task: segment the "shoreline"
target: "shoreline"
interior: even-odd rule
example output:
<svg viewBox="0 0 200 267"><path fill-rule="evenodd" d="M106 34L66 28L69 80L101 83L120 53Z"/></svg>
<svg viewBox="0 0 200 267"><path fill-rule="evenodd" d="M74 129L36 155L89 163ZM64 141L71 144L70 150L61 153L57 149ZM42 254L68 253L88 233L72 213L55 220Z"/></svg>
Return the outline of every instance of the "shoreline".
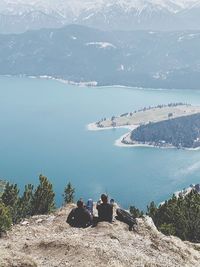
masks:
<svg viewBox="0 0 200 267"><path fill-rule="evenodd" d="M118 139L115 141L114 145L120 147L136 147L134 148L138 147L153 148L170 149L177 149L176 147L168 145L166 146L158 146L146 143L142 143L131 141L130 136L130 132L127 133L123 135ZM123 139L126 138L130 140L129 142L128 140L126 144L125 142L124 144Z"/></svg>
<svg viewBox="0 0 200 267"><path fill-rule="evenodd" d="M115 88L115 87L119 88L130 89L139 90L158 91L167 91L171 90L176 91L183 91L191 90L196 91L200 90L200 87L199 89L191 88L183 89L185 88L156 88L150 87L134 86L117 84L107 85L99 85L97 81L77 82L70 80L60 78L52 77L54 76L42 75L35 76L33 75L26 75L22 74L16 75L6 74L4 75L0 75L0 77L14 77L21 78L40 79L44 79L57 81L64 84L76 86L81 87L87 87L106 88Z"/></svg>
<svg viewBox="0 0 200 267"><path fill-rule="evenodd" d="M162 88L150 88L138 87L134 87L123 85L98 85L98 82L94 81L82 82L76 82L59 78L54 78L56 77L45 75L35 76L29 75L31 76L25 75L0 75L0 77L14 77L36 79L40 79L53 80L62 83L70 85L82 87L86 87L111 88L116 87L128 89L143 90L153 90L157 91L166 90L182 90L174 88L172 89ZM200 150L200 146L195 148L180 147L180 148L173 146L169 144L164 146L160 145L154 145L146 143L133 142L131 139L131 141L126 143L122 142L124 138L129 136L130 132L128 132L115 141L114 144L115 145L119 147L147 147L151 148L174 149L181 149L191 151L196 151ZM139 125L125 125L105 127L98 127L97 128L96 123L91 123L87 125L87 130L92 131L108 130L115 129L123 128L131 131L139 127ZM183 89L186 90L193 90L191 89Z"/></svg>
<svg viewBox="0 0 200 267"><path fill-rule="evenodd" d="M71 80L67 80L62 78L58 78L51 76L46 75L32 76L25 76L26 77L38 79L45 79L54 80L60 82L64 84L76 86L81 87L87 87L106 88L114 88L114 87L127 89L144 90L155 91L159 91L178 90L200 90L200 87L199 89L195 89L171 88L156 88L150 87L134 86L122 85L118 84L106 85L99 85L97 81L92 81L76 82ZM12 78L12 75L5 75L7 76L11 76ZM23 78L23 75L22 76Z"/></svg>
<svg viewBox="0 0 200 267"><path fill-rule="evenodd" d="M120 128L128 129L129 131L116 140L115 139L114 145L121 147L148 147L153 148L172 149L180 149L184 150L195 151L200 150L200 144L193 141L190 145L193 145L193 147L187 147L181 146L181 144L189 145L186 143L178 143L179 145L174 145L167 139L169 143L163 139L154 140L154 141L150 139L146 141L142 139L134 140L133 141L132 132L142 125L147 125L151 123L158 123L163 121L167 121L183 117L191 116L196 114L200 114L200 106L194 106L190 104L186 103L179 102L177 103L172 103L154 106L145 107L142 109L135 110L130 112L127 112L117 116L113 116L110 118L104 118L98 121L91 123L87 125L87 129L92 131L103 130L115 129Z"/></svg>
<svg viewBox="0 0 200 267"><path fill-rule="evenodd" d="M63 78L58 78L51 76L46 75L32 76L25 76L27 75L23 76L26 77L33 79L44 79L57 81L64 84L76 86L81 87L87 87L106 88L116 88L114 87L125 89L143 90L158 91L178 90L192 90L190 89L181 89L171 88L173 89L165 88L153 88L132 86L116 84L108 85L99 85L97 81L77 82L71 80L61 79ZM13 77L12 75L11 75L4 75L2 76ZM22 76L24 75L19 75L19 77L24 77Z"/></svg>
<svg viewBox="0 0 200 267"><path fill-rule="evenodd" d="M179 149L189 151L196 151L200 150L200 146L195 148L179 147L181 148L176 147L172 145L168 144L164 146L158 145L154 145L146 143L142 143L136 142L135 143L132 141L134 143L127 143L127 144L123 142L123 139L130 136L130 132L128 132L115 141L114 145L120 147L142 147L149 148L166 149L174 149L178 150Z"/></svg>
<svg viewBox="0 0 200 267"><path fill-rule="evenodd" d="M89 124L86 127L88 131L99 131L115 129L127 129L132 130L124 134L116 140L115 139L114 145L118 147L122 147L131 148L129 147L135 148L139 147L148 148L167 149L174 149L178 150L179 149L189 151L198 151L200 150L200 146L195 148L188 148L184 147L178 148L174 146L169 144L165 146L159 146L146 143L141 143L137 142L133 143L127 143L127 144L122 142L124 138L129 138L131 131L139 127L139 125L128 125L112 127L97 127L96 123L94 122Z"/></svg>
<svg viewBox="0 0 200 267"><path fill-rule="evenodd" d="M72 80L67 80L60 78L56 78L52 76L44 75L40 75L42 76L25 76L32 79L41 79L52 80L57 81L64 84L76 86L83 87L97 87L98 83L96 81L80 82L70 81Z"/></svg>
<svg viewBox="0 0 200 267"><path fill-rule="evenodd" d="M174 146L169 144L164 146L148 144L149 143L141 143L137 142L133 143L123 143L123 138L128 137L130 134L130 132L126 134L120 137L120 138L116 140L114 144L119 147L142 147L149 148L166 149L174 149L178 150L179 149L189 151L196 151L200 150L200 146L195 148L180 147L180 148Z"/></svg>

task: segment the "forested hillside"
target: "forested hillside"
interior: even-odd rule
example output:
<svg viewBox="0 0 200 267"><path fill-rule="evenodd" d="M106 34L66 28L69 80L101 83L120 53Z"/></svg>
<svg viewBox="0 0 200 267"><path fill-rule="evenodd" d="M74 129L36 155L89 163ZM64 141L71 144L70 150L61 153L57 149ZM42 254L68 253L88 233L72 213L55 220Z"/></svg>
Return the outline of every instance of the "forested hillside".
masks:
<svg viewBox="0 0 200 267"><path fill-rule="evenodd" d="M200 59L199 49L200 45L200 31L164 32L140 31L124 32L118 31L108 32L81 26L71 25L60 29L45 29L36 31L32 31L21 34L14 34L0 35L0 75L6 75L49 76L70 81L83 82L96 81L96 85L122 85L140 87L155 88L199 89L200 77L199 73Z"/></svg>
<svg viewBox="0 0 200 267"><path fill-rule="evenodd" d="M196 190L192 190L189 194L185 195L181 195L178 197L174 196L170 199L166 201L158 207L156 206L154 202L150 203L147 214L152 217L153 220L158 229L165 234L170 235L175 235L179 237L183 240L189 240L193 242L200 242L200 194Z"/></svg>
<svg viewBox="0 0 200 267"><path fill-rule="evenodd" d="M167 120L156 123L150 123L146 125L141 126L132 131L131 136L132 141L135 141L141 143L146 143L151 144L157 146L165 146L170 145L174 146L178 148L196 148L200 146L200 113L192 115L181 117L180 118L172 119ZM173 113L168 115L173 117Z"/></svg>

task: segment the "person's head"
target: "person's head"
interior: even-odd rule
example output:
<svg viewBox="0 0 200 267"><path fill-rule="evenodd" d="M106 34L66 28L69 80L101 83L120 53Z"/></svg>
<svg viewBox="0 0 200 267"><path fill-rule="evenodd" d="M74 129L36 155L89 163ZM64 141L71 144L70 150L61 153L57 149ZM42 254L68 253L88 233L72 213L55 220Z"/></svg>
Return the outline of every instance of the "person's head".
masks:
<svg viewBox="0 0 200 267"><path fill-rule="evenodd" d="M78 208L82 208L84 205L83 201L81 199L77 201L77 206Z"/></svg>
<svg viewBox="0 0 200 267"><path fill-rule="evenodd" d="M107 203L108 201L108 196L106 194L102 194L101 197L101 199L103 203Z"/></svg>
<svg viewBox="0 0 200 267"><path fill-rule="evenodd" d="M110 204L114 204L114 199L110 199Z"/></svg>

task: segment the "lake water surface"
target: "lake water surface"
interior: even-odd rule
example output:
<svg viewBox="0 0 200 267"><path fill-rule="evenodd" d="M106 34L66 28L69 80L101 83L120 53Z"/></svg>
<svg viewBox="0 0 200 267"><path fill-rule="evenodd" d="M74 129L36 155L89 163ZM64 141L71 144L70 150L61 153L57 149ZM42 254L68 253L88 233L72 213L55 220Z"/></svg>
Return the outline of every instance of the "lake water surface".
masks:
<svg viewBox="0 0 200 267"><path fill-rule="evenodd" d="M63 188L70 180L76 189L76 198L82 197L86 199L90 197L96 200L102 192L106 192L125 208L132 204L144 209L151 200L159 202L167 198L175 191L186 187L192 183L200 183L200 151L191 151L172 149L144 148L122 148L114 145L115 140L128 131L124 129L117 129L93 132L87 130L86 125L103 117L109 117L151 105L163 104L171 102L184 102L200 105L200 91L184 90L145 90L130 88L111 87L97 88L89 88L77 87L63 84L56 81L36 79L1 77L0 82L0 177L17 183L22 187L28 183L37 183L40 172L49 177L54 186L58 206L62 203Z"/></svg>

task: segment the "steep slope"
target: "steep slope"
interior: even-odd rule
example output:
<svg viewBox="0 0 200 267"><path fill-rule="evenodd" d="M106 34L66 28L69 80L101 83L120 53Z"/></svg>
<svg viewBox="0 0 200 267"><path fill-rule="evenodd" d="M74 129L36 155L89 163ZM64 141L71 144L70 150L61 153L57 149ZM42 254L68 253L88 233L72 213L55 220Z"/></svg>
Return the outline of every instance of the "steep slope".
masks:
<svg viewBox="0 0 200 267"><path fill-rule="evenodd" d="M69 206L59 210L55 213L48 216L40 216L34 217L24 222L20 225L16 225L0 242L0 266L7 267L21 266L26 267L53 267L74 266L78 267L89 266L108 266L119 267L140 266L153 267L164 266L169 267L173 266L190 267L198 267L200 259L200 245L187 242L183 242L179 239L174 237L167 237L157 231L150 218L138 219L138 226L136 231L128 231L128 226L116 220L113 224L101 223L95 228L79 229L72 228L67 225L65 221L71 207Z"/></svg>

